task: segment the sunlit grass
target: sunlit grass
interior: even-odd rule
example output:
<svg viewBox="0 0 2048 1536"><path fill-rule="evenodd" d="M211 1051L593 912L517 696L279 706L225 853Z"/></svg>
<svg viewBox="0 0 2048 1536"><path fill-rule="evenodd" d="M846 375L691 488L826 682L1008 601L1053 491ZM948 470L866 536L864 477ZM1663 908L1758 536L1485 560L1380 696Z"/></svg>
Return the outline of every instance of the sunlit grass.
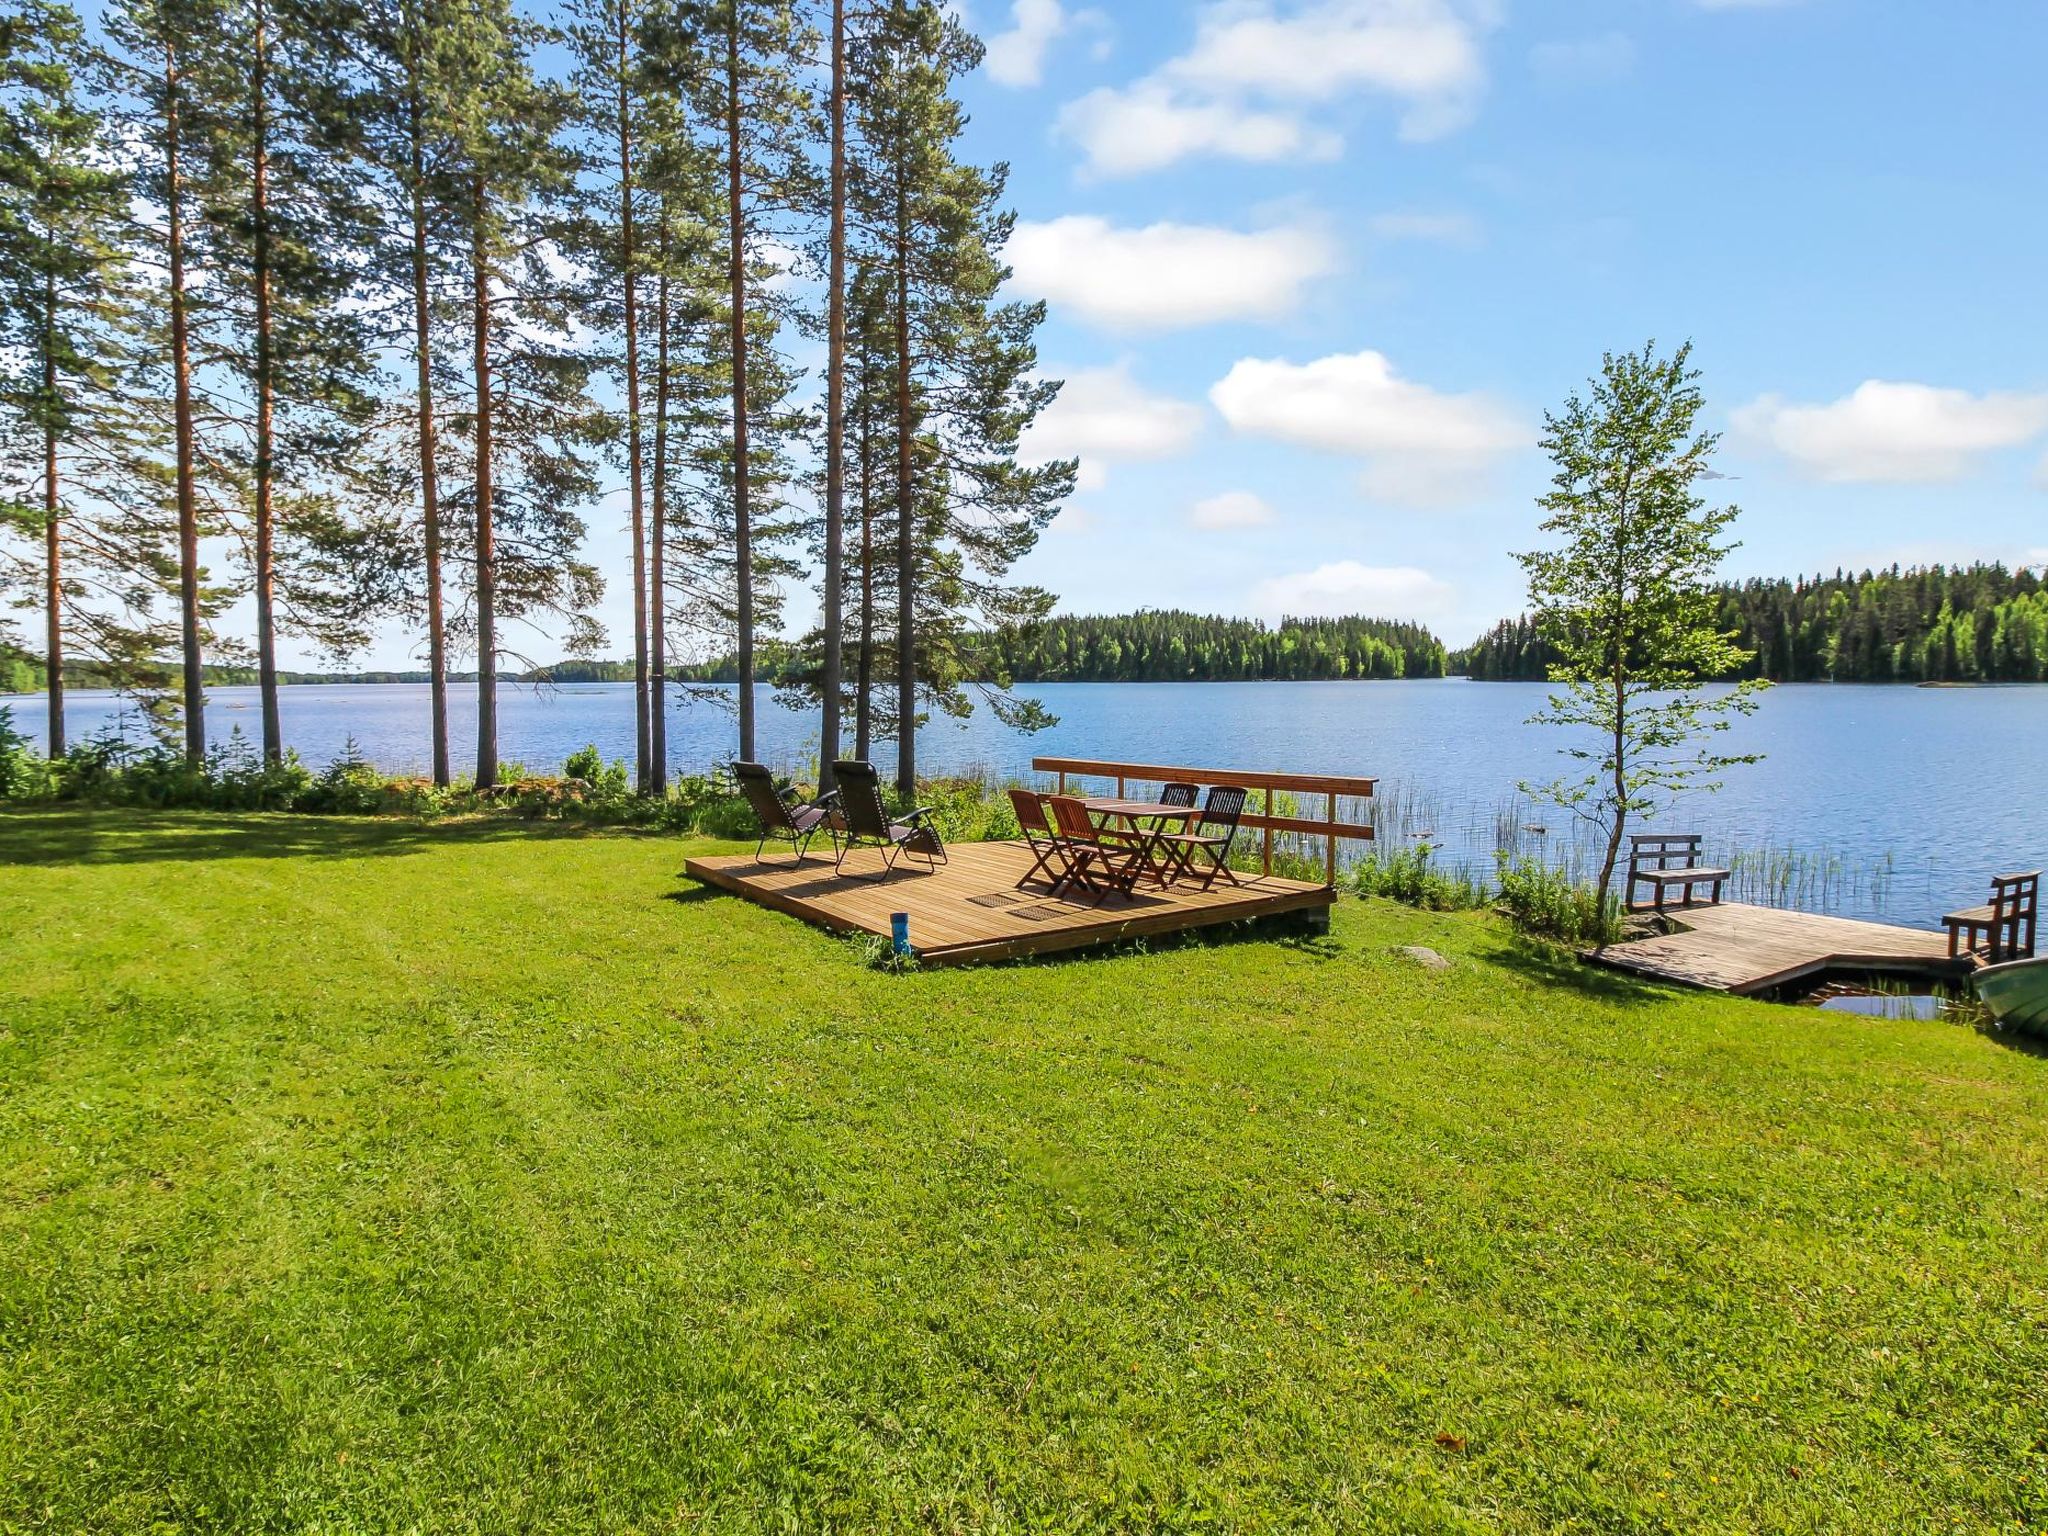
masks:
<svg viewBox="0 0 2048 1536"><path fill-rule="evenodd" d="M2048 1520L2048 1062L1951 1023L1892 1022L1650 990L1514 943L1496 919L1345 899L1328 942L1234 942L977 971L877 974L842 942L682 879L683 840L512 825L43 813L0 815L0 1526L31 1531L983 1530L2010 1530Z"/></svg>

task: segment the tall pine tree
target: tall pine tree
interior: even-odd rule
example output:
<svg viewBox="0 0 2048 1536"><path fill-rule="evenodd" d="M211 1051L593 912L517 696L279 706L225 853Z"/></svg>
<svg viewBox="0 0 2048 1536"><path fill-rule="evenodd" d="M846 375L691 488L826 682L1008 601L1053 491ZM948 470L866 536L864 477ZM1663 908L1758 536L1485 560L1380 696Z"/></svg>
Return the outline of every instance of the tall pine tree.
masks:
<svg viewBox="0 0 2048 1536"><path fill-rule="evenodd" d="M126 180L81 89L87 42L75 12L51 0L24 0L0 18L0 588L18 585L42 606L49 755L66 751L65 674L74 641L99 673L123 687L151 688L159 681L153 658L163 639L154 608L167 572L160 527L152 516L156 496L149 400L135 395L141 376L129 355L130 286Z"/></svg>
<svg viewBox="0 0 2048 1536"><path fill-rule="evenodd" d="M959 715L972 707L962 684L979 680L981 668L968 647L975 630L1025 622L1050 610L1051 596L1038 589L1006 585L1004 578L1073 489L1072 461L1025 467L1016 460L1019 435L1057 393L1058 384L1033 377L1042 304L999 303L995 295L1008 274L999 257L1014 220L1000 208L1007 168L981 169L959 159L954 148L966 124L952 84L980 61L982 47L949 11L930 0L888 0L854 49L862 148L849 193L875 264L888 274L893 363L893 415L897 787L906 796L915 790L917 724L927 703ZM1047 723L1042 709L1013 699L999 676L982 682L980 692L1002 720L1027 729Z"/></svg>
<svg viewBox="0 0 2048 1536"><path fill-rule="evenodd" d="M492 788L498 780L497 668L506 643L499 621L546 615L565 626L571 652L587 651L602 639L589 610L603 590L602 578L580 553L585 530L578 511L599 489L591 456L606 425L588 390L594 359L567 343L578 301L574 283L564 274L559 207L573 192L574 157L559 137L570 107L562 92L536 78L531 57L543 34L500 0L487 0L452 13L442 31L451 135L452 223L466 251L470 400L453 424L468 452L469 487L447 507L468 537L474 574L470 630L478 671L477 785Z"/></svg>

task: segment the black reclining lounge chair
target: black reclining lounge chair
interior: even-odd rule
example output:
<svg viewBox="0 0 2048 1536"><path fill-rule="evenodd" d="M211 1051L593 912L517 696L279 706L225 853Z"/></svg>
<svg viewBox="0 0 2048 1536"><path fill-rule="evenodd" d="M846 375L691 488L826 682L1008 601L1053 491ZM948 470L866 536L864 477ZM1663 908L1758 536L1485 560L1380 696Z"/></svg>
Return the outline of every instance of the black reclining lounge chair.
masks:
<svg viewBox="0 0 2048 1536"><path fill-rule="evenodd" d="M760 858L768 840L786 841L791 845L799 863L805 857L809 843L821 829L830 834L829 824L836 792L810 804L794 804L776 784L772 774L763 764L735 760L730 766L735 781L757 817L761 834L756 857Z"/></svg>
<svg viewBox="0 0 2048 1536"><path fill-rule="evenodd" d="M841 825L836 869L843 871L845 857L857 846L871 846L883 851L883 868L879 875L860 878L886 879L906 853L922 859L929 870L948 861L946 851L928 807L918 807L900 819L891 817L883 799L878 771L866 761L840 761L832 765Z"/></svg>

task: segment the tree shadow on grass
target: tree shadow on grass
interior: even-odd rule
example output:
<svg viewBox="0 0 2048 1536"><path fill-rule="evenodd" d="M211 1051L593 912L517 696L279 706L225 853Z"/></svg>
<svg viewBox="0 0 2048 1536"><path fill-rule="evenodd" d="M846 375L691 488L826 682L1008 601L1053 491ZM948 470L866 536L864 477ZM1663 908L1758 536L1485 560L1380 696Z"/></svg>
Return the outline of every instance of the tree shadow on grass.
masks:
<svg viewBox="0 0 2048 1536"><path fill-rule="evenodd" d="M1516 937L1493 943L1478 952L1478 958L1549 989L1569 990L1589 998L1626 1007L1641 1007L1668 1003L1677 989L1646 982L1583 960L1568 949L1539 941Z"/></svg>
<svg viewBox="0 0 2048 1536"><path fill-rule="evenodd" d="M577 825L481 818L430 824L397 817L318 817L306 815L63 808L0 813L0 866L83 866L232 859L330 859L386 857L415 854L432 845L589 835L595 829Z"/></svg>

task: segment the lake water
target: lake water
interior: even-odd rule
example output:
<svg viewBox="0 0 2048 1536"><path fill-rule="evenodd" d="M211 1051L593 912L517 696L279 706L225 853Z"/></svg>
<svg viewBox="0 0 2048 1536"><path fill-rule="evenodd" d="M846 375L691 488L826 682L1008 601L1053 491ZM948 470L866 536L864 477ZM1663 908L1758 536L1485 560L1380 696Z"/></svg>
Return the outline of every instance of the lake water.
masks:
<svg viewBox="0 0 2048 1536"><path fill-rule="evenodd" d="M1991 873L2048 864L2048 687L1967 689L1810 685L1776 687L1720 741L1730 752L1763 752L1763 763L1731 770L1720 793L1694 795L1657 818L1656 830L1700 831L1715 863L1740 855L1744 869L1731 895L1932 927L1943 910L1982 901ZM1031 738L1008 731L987 715L929 726L920 739L921 769L1027 777L1034 754L1378 775L1383 847L1428 839L1447 860L1489 867L1499 838L1566 860L1584 859L1565 811L1522 803L1515 786L1562 773L1564 732L1524 723L1543 703L1544 685L1453 681L1046 685L1018 690L1045 703L1060 723ZM352 736L363 755L394 772L424 769L429 702L425 685L287 686L280 699L287 738L311 766L325 765ZM501 754L547 772L585 742L629 760L634 748L631 685L502 688ZM673 704L669 748L677 771L702 771L734 750L730 689ZM787 712L760 692L759 755L783 769L806 765L817 750L816 714ZM218 688L208 698L213 739L261 734L255 688ZM111 694L73 693L69 710L74 741L113 723L142 740L133 712ZM463 769L474 734L473 696L453 689L452 744ZM0 698L32 741L44 730L41 697Z"/></svg>

